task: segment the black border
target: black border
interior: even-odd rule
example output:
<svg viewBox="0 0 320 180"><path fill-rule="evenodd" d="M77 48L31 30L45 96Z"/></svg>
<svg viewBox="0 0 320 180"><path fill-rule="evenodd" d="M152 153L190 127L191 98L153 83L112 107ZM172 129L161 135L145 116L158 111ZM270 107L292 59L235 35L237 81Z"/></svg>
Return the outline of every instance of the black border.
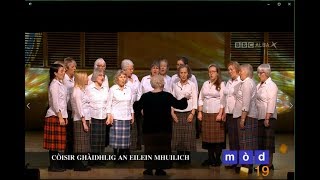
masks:
<svg viewBox="0 0 320 180"><path fill-rule="evenodd" d="M277 6L277 2L269 2L270 6L264 1L244 2L234 1L236 2L193 1L183 2L179 1L173 2L145 1L136 2L130 1L126 2L120 1L111 1L107 2L33 2L30 7L26 1L23 11L23 19L28 25L29 30L39 31L39 26L41 30L56 31L62 28L72 31L90 31L94 30L99 31L171 31L213 31L217 32L240 31L247 31L249 32L253 30L262 32L279 31L293 31L294 22L293 19L294 8L287 5L284 1L282 6ZM294 2L290 2L294 7Z"/></svg>
<svg viewBox="0 0 320 180"><path fill-rule="evenodd" d="M214 31L218 32L253 31L259 32L286 31L293 31L294 23L293 17L294 9L286 6L278 7L275 1L271 1L269 6L266 5L267 1L251 2L152 2L74 2L37 2L33 1L31 7L27 1L19 4L16 16L16 22L21 25L22 29L18 29L14 34L15 40L13 47L15 48L14 55L14 59L24 59L24 32L29 31L139 31L186 31L190 32L195 31ZM24 151L24 121L21 122L24 118L25 103L24 98L24 61L21 60L15 73L15 82L16 88L14 92L14 97L18 110L13 115L15 120L11 122L14 128L13 139L9 138L9 141L13 141L12 149L9 150L12 154L13 159L8 162L10 167L14 167L15 171L12 175L22 177L23 175L25 162ZM304 107L302 104L303 99L300 95L305 93L302 85L305 68L302 62L302 39L297 38L299 33L301 36L301 29L295 29L296 35L296 60L295 65L296 71L295 75L296 79L295 127L300 127L295 129L295 145L296 149L295 178L303 178L302 173L307 167L303 166L301 154L307 154L302 149L302 143L305 126L302 122L303 118ZM300 15L296 9L296 23L295 27L303 26L303 24L298 22ZM289 0L296 8L298 3Z"/></svg>

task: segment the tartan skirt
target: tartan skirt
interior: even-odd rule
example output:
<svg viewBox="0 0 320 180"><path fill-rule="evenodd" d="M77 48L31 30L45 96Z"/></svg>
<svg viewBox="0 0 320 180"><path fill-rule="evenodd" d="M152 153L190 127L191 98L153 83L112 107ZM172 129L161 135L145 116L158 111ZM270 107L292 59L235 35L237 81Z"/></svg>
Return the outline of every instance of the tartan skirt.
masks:
<svg viewBox="0 0 320 180"><path fill-rule="evenodd" d="M201 113L203 114L202 125L202 141L208 143L220 143L224 142L225 138L225 126L224 122L217 122L216 119L218 113Z"/></svg>
<svg viewBox="0 0 320 180"><path fill-rule="evenodd" d="M91 121L90 136L91 148L91 152L94 153L103 154L105 150L105 146L106 130L106 120L104 119L96 119L92 118Z"/></svg>
<svg viewBox="0 0 320 180"><path fill-rule="evenodd" d="M173 121L172 138L172 142L171 146L173 151L196 151L196 119L194 115L192 122L191 123L187 122L187 118L191 111L187 111L189 112L175 112L175 115L176 113L178 119L178 123L177 123Z"/></svg>
<svg viewBox="0 0 320 180"><path fill-rule="evenodd" d="M109 144L112 148L119 149L129 149L130 145L130 124L131 120L118 120L114 119L113 124L110 129L110 135Z"/></svg>
<svg viewBox="0 0 320 180"><path fill-rule="evenodd" d="M91 152L90 147L90 129L89 122L90 121L86 120L86 123L89 128L89 131L87 132L84 131L83 125L81 120L77 120L79 121L74 121L73 124L74 142L74 152L77 153L87 153Z"/></svg>
<svg viewBox="0 0 320 180"><path fill-rule="evenodd" d="M239 144L240 150L256 150L258 147L258 121L256 118L252 118L247 116L245 122L245 128L243 129L239 129ZM237 120L238 124L240 124L241 118L240 116Z"/></svg>
<svg viewBox="0 0 320 180"><path fill-rule="evenodd" d="M237 119L235 119L233 118L233 114L227 114L226 116L226 120L228 132L229 148L231 150L239 150L239 125Z"/></svg>
<svg viewBox="0 0 320 180"><path fill-rule="evenodd" d="M258 146L259 150L269 150L269 153L275 153L275 137L274 124L276 120L277 119L271 118L269 120L269 127L265 127L264 124L264 119L258 120Z"/></svg>
<svg viewBox="0 0 320 180"><path fill-rule="evenodd" d="M44 141L43 148L48 150L55 151L64 151L66 148L66 126L61 126L59 120L60 119L56 116L45 117L44 130Z"/></svg>

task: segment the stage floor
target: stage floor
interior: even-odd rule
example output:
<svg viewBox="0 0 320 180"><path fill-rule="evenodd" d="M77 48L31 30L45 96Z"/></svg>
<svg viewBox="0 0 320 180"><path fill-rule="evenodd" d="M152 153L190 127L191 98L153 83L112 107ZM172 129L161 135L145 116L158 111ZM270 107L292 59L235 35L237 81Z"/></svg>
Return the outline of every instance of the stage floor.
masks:
<svg viewBox="0 0 320 180"><path fill-rule="evenodd" d="M274 164L275 170L270 172L268 176L264 177L254 172L246 177L242 177L233 170L227 169L223 166L219 167L202 167L201 164L207 157L206 150L201 148L201 139L197 139L197 152L192 153L192 161L190 165L180 165L174 164L172 169L166 170L167 176L162 177L156 176L145 176L142 174L143 170L143 162L141 161L129 162L125 164L116 165L112 162L107 162L106 167L94 167L91 171L81 172L70 170L63 172L48 172L47 168L49 163L48 155L48 151L42 148L43 142L43 132L39 131L27 131L25 137L25 162L30 164L29 168L39 168L40 172L40 178L43 179L287 179L287 172L294 172L295 162L294 134L276 134L276 152L274 155ZM279 151L281 144L286 145L288 149L284 154ZM112 154L112 148L106 148L106 154ZM140 151L132 152L132 154L136 153L139 154L143 153L143 149Z"/></svg>

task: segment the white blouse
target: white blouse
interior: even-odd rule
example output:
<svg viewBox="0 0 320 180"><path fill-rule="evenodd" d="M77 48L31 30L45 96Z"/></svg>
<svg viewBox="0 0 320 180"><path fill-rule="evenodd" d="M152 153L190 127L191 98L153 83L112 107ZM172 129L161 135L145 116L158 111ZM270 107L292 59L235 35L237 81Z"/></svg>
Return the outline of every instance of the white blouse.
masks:
<svg viewBox="0 0 320 180"><path fill-rule="evenodd" d="M225 113L229 114L233 114L233 110L235 105L236 99L235 100L234 90L236 87L240 82L241 80L239 75L235 80L230 79L228 80L225 88L223 92L224 92L225 102L226 103L225 108Z"/></svg>
<svg viewBox="0 0 320 180"><path fill-rule="evenodd" d="M65 86L61 82L56 79L53 79L51 83L50 83L48 95L49 97L49 109L48 109L45 117L56 116L58 116L58 112L61 112L63 118L68 118L67 107L67 90Z"/></svg>
<svg viewBox="0 0 320 180"><path fill-rule="evenodd" d="M133 100L133 102L137 101L138 91L140 84L140 82L138 78L135 74L132 74L131 77L133 81L132 83L130 80L127 81L126 86L131 88L131 92Z"/></svg>
<svg viewBox="0 0 320 180"><path fill-rule="evenodd" d="M90 103L89 98L85 90L81 90L79 87L75 87L72 94L71 98L72 110L73 121L79 121L83 117L86 119L84 120L89 120L91 119L90 112Z"/></svg>
<svg viewBox="0 0 320 180"><path fill-rule="evenodd" d="M219 113L220 109L223 108L224 108L224 96L223 92L225 88L225 83L223 82L221 82L220 87L221 87L220 91L217 90L215 85L208 80L204 82L200 92L199 95L199 102L198 100L199 106L203 106L202 108L202 112L207 113Z"/></svg>
<svg viewBox="0 0 320 180"><path fill-rule="evenodd" d="M171 93L172 91L171 77L167 75L164 77L164 83L165 83L163 91L165 91Z"/></svg>
<svg viewBox="0 0 320 180"><path fill-rule="evenodd" d="M114 85L110 88L109 93L109 94L107 106L107 113L110 114L108 113L112 114L113 118L113 119L122 120L131 120L132 118L132 113L134 113L133 106L133 101L131 92L132 92L130 87L124 86L123 90L122 91L118 85Z"/></svg>
<svg viewBox="0 0 320 180"><path fill-rule="evenodd" d="M109 90L109 84L107 75L105 75L105 78L102 85L103 86ZM91 79L93 74L90 74L88 77L88 85L94 84L94 83Z"/></svg>
<svg viewBox="0 0 320 180"><path fill-rule="evenodd" d="M67 109L71 111L72 111L71 103L70 98L71 100L71 96L74 86L74 77L72 78L70 78L66 73L63 80L63 83L65 86L67 90Z"/></svg>
<svg viewBox="0 0 320 180"><path fill-rule="evenodd" d="M191 73L191 77L192 78L188 79L194 83L196 87L196 92L198 97L198 83L196 77L192 74ZM178 75L176 74L174 74L171 78L171 83L172 85L178 82L179 80L180 82L180 79Z"/></svg>
<svg viewBox="0 0 320 180"><path fill-rule="evenodd" d="M143 94L147 92L152 91L155 89L153 88L152 87L150 82L151 78L151 75L146 75L148 76L144 76L141 81L138 91L137 100L141 100L140 99L142 95Z"/></svg>
<svg viewBox="0 0 320 180"><path fill-rule="evenodd" d="M236 102L233 114L233 118L237 118L241 116L242 115L242 111L244 111L248 112L247 116L253 118L257 118L256 98L256 85L254 81L250 78L248 76L245 80L241 81L237 90L235 89Z"/></svg>
<svg viewBox="0 0 320 180"><path fill-rule="evenodd" d="M182 85L181 84L179 80L178 82L173 84L173 89L172 93L174 97L180 100L181 99L187 95L191 95L191 98L187 101L188 103L188 107L185 109L184 110L174 109L174 111L181 112L185 112L190 111L193 109L197 109L197 95L196 86L192 81L188 80L186 84Z"/></svg>
<svg viewBox="0 0 320 180"><path fill-rule="evenodd" d="M88 85L86 89L86 91L88 95L90 103L90 112L91 118L100 119L106 119L107 115L107 107L108 93L108 89L104 86L101 87L101 89L97 89L94 82L93 84Z"/></svg>
<svg viewBox="0 0 320 180"><path fill-rule="evenodd" d="M276 107L277 99L278 88L276 84L274 83L270 77L262 84L258 84L257 87L257 91L256 102L258 114L258 119L265 119L267 113L272 113L271 118L273 118L277 119L277 111Z"/></svg>

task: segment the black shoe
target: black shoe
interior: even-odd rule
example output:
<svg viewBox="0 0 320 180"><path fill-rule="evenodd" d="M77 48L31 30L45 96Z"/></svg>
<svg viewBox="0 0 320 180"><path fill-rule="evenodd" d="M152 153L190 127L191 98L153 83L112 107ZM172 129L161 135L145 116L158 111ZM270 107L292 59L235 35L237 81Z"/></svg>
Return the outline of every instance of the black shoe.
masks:
<svg viewBox="0 0 320 180"><path fill-rule="evenodd" d="M230 166L225 166L226 169L233 169L238 165L230 165L232 166L228 165Z"/></svg>
<svg viewBox="0 0 320 180"><path fill-rule="evenodd" d="M48 166L48 171L51 172L63 172L66 170L62 168L49 167Z"/></svg>
<svg viewBox="0 0 320 180"><path fill-rule="evenodd" d="M96 161L94 165L100 167L106 166L106 163L102 161Z"/></svg>
<svg viewBox="0 0 320 180"><path fill-rule="evenodd" d="M216 161L213 165L213 166L217 167L221 166L222 163L221 160Z"/></svg>
<svg viewBox="0 0 320 180"><path fill-rule="evenodd" d="M144 175L148 175L153 176L153 172L152 169L147 169L144 171L143 172Z"/></svg>
<svg viewBox="0 0 320 180"><path fill-rule="evenodd" d="M240 168L242 167L235 167L235 171L238 175L240 172Z"/></svg>
<svg viewBox="0 0 320 180"><path fill-rule="evenodd" d="M274 170L274 168L273 163L269 168L269 170Z"/></svg>
<svg viewBox="0 0 320 180"><path fill-rule="evenodd" d="M200 164L203 166L209 166L215 164L213 162L208 159L202 162L204 163Z"/></svg>
<svg viewBox="0 0 320 180"><path fill-rule="evenodd" d="M82 168L74 168L74 171L88 171L92 169L89 167L84 167Z"/></svg>
<svg viewBox="0 0 320 180"><path fill-rule="evenodd" d="M162 169L157 169L155 173L155 175L160 176L166 176L166 172Z"/></svg>

